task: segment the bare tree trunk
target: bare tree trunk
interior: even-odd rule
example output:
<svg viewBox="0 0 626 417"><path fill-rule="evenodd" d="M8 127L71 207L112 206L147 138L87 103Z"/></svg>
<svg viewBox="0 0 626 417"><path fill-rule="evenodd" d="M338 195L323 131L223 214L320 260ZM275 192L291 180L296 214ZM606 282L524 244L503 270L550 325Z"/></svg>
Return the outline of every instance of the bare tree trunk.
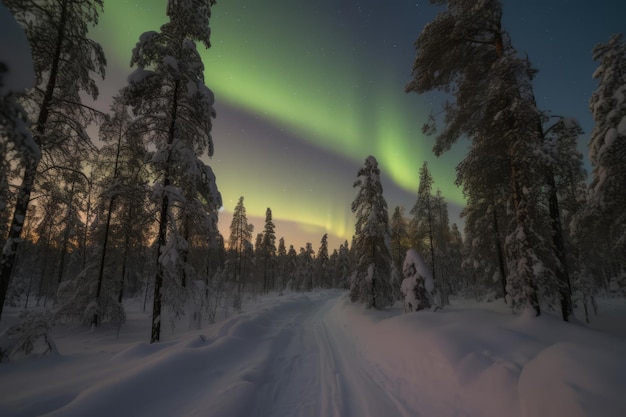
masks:
<svg viewBox="0 0 626 417"><path fill-rule="evenodd" d="M501 276L501 284L503 293L503 297L506 304L506 297L507 293L506 288L507 283L505 261L502 247L501 236L499 229L497 214L495 207L495 202L493 202L493 220L496 242L496 248L499 265L500 272Z"/></svg>

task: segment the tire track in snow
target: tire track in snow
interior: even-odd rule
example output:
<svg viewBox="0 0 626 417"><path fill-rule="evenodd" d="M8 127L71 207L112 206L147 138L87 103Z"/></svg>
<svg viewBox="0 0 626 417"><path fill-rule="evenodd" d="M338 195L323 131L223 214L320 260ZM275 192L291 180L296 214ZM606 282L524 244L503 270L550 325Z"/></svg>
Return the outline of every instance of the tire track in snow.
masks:
<svg viewBox="0 0 626 417"><path fill-rule="evenodd" d="M379 375L380 371L372 368L372 364L361 355L354 341L350 339L332 319L330 310L338 300L333 300L324 314L324 328L333 359L337 366L337 373L343 392L343 408L340 413L332 415L347 417L377 417L381 416L416 417L420 415L416 410L410 410L395 394L396 389L389 376Z"/></svg>
<svg viewBox="0 0 626 417"><path fill-rule="evenodd" d="M270 417L309 417L313 416L336 417L344 417L417 416L416 412L407 408L394 394L394 388L390 378L378 374L375 369L369 369L370 364L360 355L354 341L350 339L338 328L329 315L332 308L338 301L337 297L319 300L293 318L288 326L281 331L277 341L278 346L268 364L267 380L264 385L258 392L249 412L254 415Z"/></svg>

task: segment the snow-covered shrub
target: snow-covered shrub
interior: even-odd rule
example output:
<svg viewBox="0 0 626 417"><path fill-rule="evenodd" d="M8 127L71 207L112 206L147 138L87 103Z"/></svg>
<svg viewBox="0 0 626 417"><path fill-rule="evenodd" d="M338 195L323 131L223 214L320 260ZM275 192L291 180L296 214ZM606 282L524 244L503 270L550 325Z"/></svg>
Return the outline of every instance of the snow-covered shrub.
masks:
<svg viewBox="0 0 626 417"><path fill-rule="evenodd" d="M0 362L7 362L34 354L43 356L49 353L56 353L57 351L55 343L49 334L49 332L53 325L53 315L49 312L41 312L25 311L20 314L18 323L8 328L0 334Z"/></svg>
<svg viewBox="0 0 626 417"><path fill-rule="evenodd" d="M55 320L63 322L78 322L84 325L92 324L95 313L99 316L99 322L108 321L118 326L125 322L126 316L123 306L116 298L116 293L105 288L102 293L99 299L95 299L97 281L94 266L90 265L77 276L73 279L62 282L57 291L57 309L55 313ZM108 285L111 280L107 279L104 285Z"/></svg>
<svg viewBox="0 0 626 417"><path fill-rule="evenodd" d="M401 285L401 290L403 297L403 302L404 312L418 311L422 309L437 308L441 306L434 291L434 281L431 273L421 255L415 249L408 249L403 265L403 274L404 278Z"/></svg>

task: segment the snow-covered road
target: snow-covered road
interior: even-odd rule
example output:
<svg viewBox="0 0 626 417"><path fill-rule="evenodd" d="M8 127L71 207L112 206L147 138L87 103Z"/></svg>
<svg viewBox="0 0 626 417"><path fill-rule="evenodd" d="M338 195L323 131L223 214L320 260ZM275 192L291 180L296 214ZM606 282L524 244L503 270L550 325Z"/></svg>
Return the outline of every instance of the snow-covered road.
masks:
<svg viewBox="0 0 626 417"><path fill-rule="evenodd" d="M415 412L406 409L398 399L384 387L380 386L354 345L336 321L332 311L337 302L337 296L315 300L304 310L298 312L287 323L275 323L283 336L279 338L280 346L273 350L269 364L267 378L256 394L249 410L252 415L273 417L338 416L416 416Z"/></svg>
<svg viewBox="0 0 626 417"><path fill-rule="evenodd" d="M100 329L96 333L74 328L55 330L61 355L0 365L0 416L49 416L217 417L360 417L449 416L486 417L621 416L626 406L626 360L626 340L548 317L516 316L503 312L452 307L436 313L426 312L402 314L396 309L378 312L350 303L343 291L323 291L266 297L248 304L246 311L203 329L170 335L166 341L151 345L146 342L147 314L137 311L116 338L114 332Z"/></svg>

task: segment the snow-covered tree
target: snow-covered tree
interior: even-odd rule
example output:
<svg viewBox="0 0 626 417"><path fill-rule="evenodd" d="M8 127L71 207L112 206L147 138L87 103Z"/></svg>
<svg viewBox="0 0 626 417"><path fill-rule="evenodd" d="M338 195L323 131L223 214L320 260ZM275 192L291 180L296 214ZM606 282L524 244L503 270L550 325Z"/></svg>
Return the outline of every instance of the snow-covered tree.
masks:
<svg viewBox="0 0 626 417"><path fill-rule="evenodd" d="M403 308L404 312L418 311L423 309L440 308L439 299L435 292L435 286L434 279L429 268L421 255L415 249L408 249L403 263L402 272L404 278L401 285L401 290L403 298Z"/></svg>
<svg viewBox="0 0 626 417"><path fill-rule="evenodd" d="M247 247L251 245L253 227L247 220L246 209L244 205L244 198L242 195L236 204L230 226L230 234L228 243L227 268L232 273L233 279L236 284L236 298L235 303L240 302L241 294L246 283L246 278L251 272L249 265L252 261L248 255Z"/></svg>
<svg viewBox="0 0 626 417"><path fill-rule="evenodd" d="M338 257L336 265L335 278L337 282L335 287L347 289L350 288L350 283L351 273L353 269L352 259L349 248L347 239L343 244L340 245L338 252Z"/></svg>
<svg viewBox="0 0 626 417"><path fill-rule="evenodd" d="M275 242L276 238L275 233L275 226L272 219L272 210L268 207L266 211L266 215L262 237L260 251L257 250L258 256L260 255L263 268L263 292L267 293L269 290L274 288L276 248Z"/></svg>
<svg viewBox="0 0 626 417"><path fill-rule="evenodd" d="M317 253L315 260L316 266L316 278L319 286L323 288L331 288L331 278L330 273L331 273L329 261L328 248L328 235L324 234L320 242L320 246Z"/></svg>
<svg viewBox="0 0 626 417"><path fill-rule="evenodd" d="M401 271L403 261L407 251L410 247L409 226L407 219L405 219L402 207L396 205L390 220L390 229L391 237L390 242L392 257L394 264L398 271Z"/></svg>
<svg viewBox="0 0 626 417"><path fill-rule="evenodd" d="M209 21L214 0L170 0L167 5L166 13L169 19L157 32L152 31L143 33L132 53L131 64L137 67L128 78L129 85L123 90L124 103L131 107L137 118L135 122L145 134L146 138L156 149L151 162L153 170L157 176L153 193L160 207L157 239L158 255L154 292L151 342L159 341L162 315L162 300L164 295L171 299L168 304L174 308L180 308L181 283L176 280L182 267L179 255L187 249L189 242L185 241L184 221L179 224L175 216L177 212L184 216L197 203L204 205L206 216L215 216L221 203L221 198L215 185L215 178L211 169L199 159L204 155L213 156L213 144L211 135L212 119L215 115L213 93L204 85L204 66L195 42L201 42L206 48L210 47Z"/></svg>
<svg viewBox="0 0 626 417"><path fill-rule="evenodd" d="M0 313L14 264L15 256L37 176L41 159L36 147L42 151L42 157L51 161L56 158L54 165L60 165L66 156L76 156L92 144L85 128L94 118L95 112L82 105L81 94L85 93L96 99L98 91L93 75L104 75L105 59L101 46L87 37L88 28L96 24L103 4L102 0L65 0L45 2L30 0L4 0L5 4L23 26L31 48L37 87L29 90L24 99L24 106L34 124L32 130L35 147L30 145L21 175L21 180L15 201L8 239L0 256Z"/></svg>
<svg viewBox="0 0 626 417"><path fill-rule="evenodd" d="M285 268L285 288L296 289L297 281L298 258L298 254L295 249L293 245L290 245L286 255Z"/></svg>
<svg viewBox="0 0 626 417"><path fill-rule="evenodd" d="M413 79L406 87L407 91L422 93L433 90L451 93L456 100L445 104L444 130L437 134L434 150L437 155L447 150L462 136L467 135L472 141L469 154L476 150L489 151L491 142L494 149L505 150L501 155L508 155L509 188L506 196L514 215L514 222L504 243L508 272L508 292L514 307L535 309L536 314L540 314L539 291L541 284L552 280L557 263L551 242L545 232L550 229L546 204L541 193L546 180L547 171L536 156L543 139L541 115L537 109L531 83L535 72L525 57L518 56L506 31L501 28L502 6L498 0L475 1L463 0L459 1L433 1L448 6L423 31L416 43L417 55L413 68ZM435 133L434 122L426 127L426 133ZM487 164L480 167L489 177L491 166ZM479 170L472 162L461 168ZM474 155L473 162L481 159Z"/></svg>
<svg viewBox="0 0 626 417"><path fill-rule="evenodd" d="M95 163L94 171L98 173L100 194L96 200L96 212L103 221L98 224L94 233L97 237L99 253L93 266L97 268L96 288L84 291L93 294L98 311L102 310L100 303L101 298L107 299L106 304L111 305L116 301L121 302L133 234L141 234L137 227L145 228L141 219L149 217L146 212L147 196L147 172L145 162L146 151L140 136L132 127L132 118L126 106L116 96L111 107L111 112L100 126L100 140L105 144L98 153L98 157ZM122 261L118 276L113 270L113 266L107 256L110 245L114 248L121 248ZM100 319L99 314L94 314L92 324L98 326ZM107 279L105 284L105 270Z"/></svg>
<svg viewBox="0 0 626 417"><path fill-rule="evenodd" d="M276 268L277 284L279 292L281 295L283 290L284 291L287 280L288 273L287 270L287 251L284 238L281 237L278 244L276 262Z"/></svg>
<svg viewBox="0 0 626 417"><path fill-rule="evenodd" d="M304 248L300 248L300 251L298 255L298 260L296 272L296 290L313 291L313 283L315 272L314 265L314 258L315 252L311 243L307 242Z"/></svg>
<svg viewBox="0 0 626 417"><path fill-rule="evenodd" d="M626 247L626 213L624 209L626 202L626 194L624 186L626 182L626 42L621 34L613 36L606 44L599 44L593 50L593 57L599 64L593 75L599 84L590 101L590 109L595 123L589 143L589 155L592 166L592 176L587 195L587 215L596 219L594 227L599 228L609 243L610 250L608 256L611 261L621 263L622 289L626 292L626 275L624 271Z"/></svg>
<svg viewBox="0 0 626 417"><path fill-rule="evenodd" d="M358 189L357 195L352 203L351 208L356 217L354 249L357 259L350 290L350 297L353 302L363 302L369 308L383 309L393 303L393 291L390 283L392 272L392 266L389 223L386 200L384 199L382 185L380 179L380 171L376 158L368 155L364 165L358 172L354 187Z"/></svg>

